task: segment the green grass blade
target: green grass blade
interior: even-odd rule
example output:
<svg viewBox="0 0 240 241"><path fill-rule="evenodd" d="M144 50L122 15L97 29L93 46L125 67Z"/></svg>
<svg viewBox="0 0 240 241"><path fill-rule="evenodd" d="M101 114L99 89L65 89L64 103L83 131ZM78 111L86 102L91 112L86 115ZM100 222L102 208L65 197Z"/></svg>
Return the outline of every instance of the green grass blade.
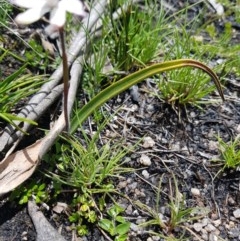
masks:
<svg viewBox="0 0 240 241"><path fill-rule="evenodd" d="M18 130L22 132L27 135L29 133L27 133L23 130L17 125L13 122L16 121L27 122L33 125L37 125L37 123L36 122L29 119L24 118L20 117L7 113L1 113L0 111L0 120L2 119L6 121L8 123L12 125Z"/></svg>
<svg viewBox="0 0 240 241"><path fill-rule="evenodd" d="M105 89L98 94L85 105L76 113L71 122L71 126L70 133L74 133L78 127L80 125L96 110L102 105L110 99L122 92L128 89L132 86L140 82L149 77L162 72L180 68L187 67L194 67L202 70L208 74L213 80L223 101L224 97L221 85L217 76L209 67L202 63L198 61L189 59L180 59L178 60L166 61L166 62L154 64L131 74L116 82Z"/></svg>

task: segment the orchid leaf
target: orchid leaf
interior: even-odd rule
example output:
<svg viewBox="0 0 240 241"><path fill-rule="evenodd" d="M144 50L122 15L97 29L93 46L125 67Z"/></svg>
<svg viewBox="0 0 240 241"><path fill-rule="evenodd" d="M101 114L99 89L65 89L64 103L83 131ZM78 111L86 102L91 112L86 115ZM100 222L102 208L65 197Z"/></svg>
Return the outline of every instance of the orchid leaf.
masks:
<svg viewBox="0 0 240 241"><path fill-rule="evenodd" d="M220 82L217 76L209 67L202 63L198 61L190 59L178 59L180 60L165 61L167 62L153 64L129 75L121 79L108 87L102 91L98 94L79 110L76 113L71 122L70 133L74 133L78 127L80 125L96 110L110 99L114 97L120 93L128 89L132 86L156 74L166 71L168 71L185 67L192 67L200 69L207 73L213 80L223 101L224 97Z"/></svg>

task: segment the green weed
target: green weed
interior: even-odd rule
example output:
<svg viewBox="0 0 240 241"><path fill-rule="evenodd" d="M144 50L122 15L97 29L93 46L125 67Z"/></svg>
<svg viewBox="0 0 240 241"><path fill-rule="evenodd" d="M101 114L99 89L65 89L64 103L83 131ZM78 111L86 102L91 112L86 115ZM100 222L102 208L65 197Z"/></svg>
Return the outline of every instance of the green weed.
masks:
<svg viewBox="0 0 240 241"><path fill-rule="evenodd" d="M72 137L67 139L65 137L66 144L61 146L61 152L62 156L60 161L57 165L59 170L59 174L54 174L52 176L64 184L69 186L76 187L83 189L90 189L94 187L99 189L98 192L106 190L104 187L104 181L109 177L119 176L118 175L127 171L127 169L120 166L123 164L123 157L131 150L124 149L117 143L108 143L99 148L96 143L98 138L96 136L90 139L86 136L85 137L87 141L87 145L85 146L79 142L76 138Z"/></svg>
<svg viewBox="0 0 240 241"><path fill-rule="evenodd" d="M161 216L159 211L159 207L164 205L160 204L161 195L163 194L161 188L162 176L156 193L156 204L155 208L151 208L148 206L138 201L136 203L141 209L148 213L151 218L147 221L140 224L140 226L158 226L162 232L154 232L150 231L151 234L158 236L167 240L177 240L180 238L180 240L185 240L185 231L190 231L194 236L194 232L185 227L185 223L193 221L198 219L206 215L208 211L203 209L202 208L200 213L200 208L196 207L187 207L185 201L184 196L179 192L177 180L172 173L173 178L173 182L174 188L172 186L172 180L169 180L169 203L165 205L169 211L170 215L165 217ZM181 232L181 237L175 237L177 236L173 231L177 228L181 228L182 232ZM201 213L201 215L198 214Z"/></svg>
<svg viewBox="0 0 240 241"><path fill-rule="evenodd" d="M121 216L121 213L124 212L124 208L120 207L120 206L116 204L111 207L111 208L107 210L107 215L108 213L109 218L104 218L99 221L98 224L102 229L106 231L113 237L114 237L114 241L126 241L127 239L127 234L130 229L130 222L127 222L123 216Z"/></svg>
<svg viewBox="0 0 240 241"><path fill-rule="evenodd" d="M97 221L97 215L95 202L93 200L88 194L84 193L74 198L71 205L72 206L71 215L69 216L69 220L70 222L75 223L78 235L82 236L87 234L88 232L87 226L83 222L94 223Z"/></svg>
<svg viewBox="0 0 240 241"><path fill-rule="evenodd" d="M55 65L51 62L53 62L53 58L51 58L49 52L43 49L42 44L37 41L38 40L32 39L28 42L29 47L25 52L24 54L25 60L28 64L30 66L33 68L37 68L37 69L42 71L45 73L48 67L52 64ZM31 50L34 49L34 51Z"/></svg>
<svg viewBox="0 0 240 241"><path fill-rule="evenodd" d="M185 105L190 104L198 106L204 102L204 98L208 95L215 90L214 84L210 82L210 78L204 73L196 69L184 68L185 69L175 70L171 71L159 76L155 80L159 90L157 97L173 106L180 105ZM191 38L190 34L183 28L174 32L171 46L168 46L169 49L165 57L167 59L192 58L201 60L204 59L204 52L200 52L199 50L195 50L195 40Z"/></svg>
<svg viewBox="0 0 240 241"><path fill-rule="evenodd" d="M26 65L25 65L15 72L6 78L1 81L0 82L0 97L1 101L0 106L0 119L15 126L17 129L21 129L19 127L15 125L14 120L19 121L24 121L28 122L32 124L37 124L33 121L29 120L25 118L21 118L11 113L12 110L20 101L36 92L39 88L45 81L44 79L43 81L43 76L39 76L23 75L25 68L26 70Z"/></svg>
<svg viewBox="0 0 240 241"><path fill-rule="evenodd" d="M227 143L223 141L219 136L218 141L218 142L220 146L219 149L221 153L222 159L220 162L223 162L223 170L226 169L238 169L240 166L240 137L238 136L234 139Z"/></svg>
<svg viewBox="0 0 240 241"><path fill-rule="evenodd" d="M0 2L0 23L4 25L6 25L8 21L9 17L9 12L10 14L12 10L12 6L11 5L8 1L2 0Z"/></svg>
<svg viewBox="0 0 240 241"><path fill-rule="evenodd" d="M61 144L56 142L55 154L51 155L50 153L44 157L44 160L50 164L50 171L56 164L58 170L53 172L48 172L47 176L54 180L55 185L57 183L68 189L73 188L75 192L71 207L69 219L71 222L75 223L76 229L79 235L84 235L88 232L85 223L95 223L97 219L97 214L104 210L106 196L112 193L117 193L112 181L114 177L118 178L121 174L133 170L121 166L125 163L123 159L130 150L131 152L131 148L123 148L119 142L115 143L109 142L101 146L99 143L99 132L92 137L88 137L86 133L82 132L84 141L80 142L76 137L62 137ZM99 202L94 202L96 198ZM54 163L51 164L52 160Z"/></svg>
<svg viewBox="0 0 240 241"><path fill-rule="evenodd" d="M46 184L44 183L37 183L34 181L31 182L25 185L23 185L13 191L10 196L10 200L19 200L19 204L25 204L29 201L28 200L34 199L36 203L40 203L48 201L50 199L50 195L48 191L46 189Z"/></svg>
<svg viewBox="0 0 240 241"><path fill-rule="evenodd" d="M165 35L163 29L167 26L163 24L164 18L163 10L158 8L155 1L152 1L151 5L148 1L144 1L143 9L139 9L137 5L133 4L132 1L127 1L125 7L126 5L127 10L123 11L123 5L120 6L122 14L117 16L117 19L113 19L113 13L117 8L118 6L115 1L110 1L110 17L111 29L109 33L109 27L107 25L108 29L104 31L107 32L108 30L108 35L105 39L107 46L111 47L110 57L113 63L121 70L127 71L131 69L134 65L140 66L144 66L148 62L153 59L157 50L157 46L161 40Z"/></svg>

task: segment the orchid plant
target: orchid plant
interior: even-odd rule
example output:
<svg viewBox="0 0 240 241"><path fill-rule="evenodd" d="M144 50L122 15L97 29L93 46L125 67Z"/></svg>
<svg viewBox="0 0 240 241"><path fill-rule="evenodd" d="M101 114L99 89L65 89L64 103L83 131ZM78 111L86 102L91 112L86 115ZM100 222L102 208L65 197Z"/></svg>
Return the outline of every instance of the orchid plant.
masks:
<svg viewBox="0 0 240 241"><path fill-rule="evenodd" d="M64 26L66 19L66 12L68 12L84 17L86 13L85 14L83 3L78 0L32 0L10 0L11 3L20 7L27 8L25 12L18 14L16 18L15 17L15 22L20 25L27 25L35 22L41 19L45 14L49 12L50 16L49 25L44 29L47 35L53 38L57 36L56 34L58 31L60 39L62 52L63 77L64 89L64 97L63 108L66 125L65 127L68 132L69 128L69 117L67 104L68 100L69 79L68 74L68 64L66 51L65 47L64 32Z"/></svg>
<svg viewBox="0 0 240 241"><path fill-rule="evenodd" d="M109 100L115 97L122 92L154 75L164 72L187 67L191 67L200 69L209 75L213 80L223 101L224 97L221 85L217 75L207 66L203 63L192 59L180 59L167 61L159 63L153 63L133 73L129 74L123 78L113 83L101 91L82 107L76 110L75 114L71 120L71 125L67 108L69 80L68 79L68 64L64 41L64 28L66 12L74 13L83 16L85 15L83 5L79 0L8 0L12 3L18 6L27 8L27 11L18 15L15 20L17 24L30 24L38 20L48 12L50 12L49 25L45 30L50 37L59 33L62 48L64 92L64 113L65 121L61 118L46 135L44 138L18 152L12 154L4 159L3 171L0 172L0 195L10 191L18 186L32 174L40 160L43 157L59 136L64 127L70 134L74 134L87 118ZM86 23L90 22L92 24L86 25L83 22L83 29L90 31L91 29L104 12L107 0L98 0L94 11L90 11L89 16ZM9 145L10 137L6 131L7 143L3 146ZM25 153L31 153L31 163ZM86 61L83 58L78 61L82 64ZM73 63L74 67L73 58L69 58L69 62ZM77 59L77 54L78 50L73 56ZM90 17L96 14L96 17L92 18ZM70 94L76 94L76 90ZM80 38L78 34L76 41ZM9 162L9 166L4 164ZM37 113L43 113L42 110ZM18 170L16 167L21 166ZM2 149L2 141L0 147Z"/></svg>

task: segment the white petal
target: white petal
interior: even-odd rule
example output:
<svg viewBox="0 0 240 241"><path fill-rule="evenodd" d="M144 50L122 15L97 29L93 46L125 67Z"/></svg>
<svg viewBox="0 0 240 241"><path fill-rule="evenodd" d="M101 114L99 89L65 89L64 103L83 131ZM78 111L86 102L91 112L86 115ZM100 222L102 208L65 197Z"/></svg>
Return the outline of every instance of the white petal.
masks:
<svg viewBox="0 0 240 241"><path fill-rule="evenodd" d="M25 25L30 24L34 22L39 20L44 14L50 10L48 7L45 6L41 8L32 8L24 12L25 13L18 14L15 20L18 23L16 24Z"/></svg>
<svg viewBox="0 0 240 241"><path fill-rule="evenodd" d="M58 37L59 36L59 32L57 31L59 31L59 27L55 25L49 24L51 25L49 25L45 28L45 32L49 37L53 39Z"/></svg>
<svg viewBox="0 0 240 241"><path fill-rule="evenodd" d="M57 6L59 2L59 0L46 0L48 6L52 8L57 7Z"/></svg>
<svg viewBox="0 0 240 241"><path fill-rule="evenodd" d="M56 25L56 26L60 27L64 26L66 19L66 11L63 7L59 6L56 8L55 8L51 11L50 18L50 22L52 25Z"/></svg>
<svg viewBox="0 0 240 241"><path fill-rule="evenodd" d="M15 5L20 7L27 8L40 7L45 5L47 1L45 0L10 0L10 4L11 3Z"/></svg>
<svg viewBox="0 0 240 241"><path fill-rule="evenodd" d="M59 3L59 7L63 7L65 10L69 12L77 15L84 16L86 15L86 12L84 12L84 7L82 2L78 0L61 0Z"/></svg>

